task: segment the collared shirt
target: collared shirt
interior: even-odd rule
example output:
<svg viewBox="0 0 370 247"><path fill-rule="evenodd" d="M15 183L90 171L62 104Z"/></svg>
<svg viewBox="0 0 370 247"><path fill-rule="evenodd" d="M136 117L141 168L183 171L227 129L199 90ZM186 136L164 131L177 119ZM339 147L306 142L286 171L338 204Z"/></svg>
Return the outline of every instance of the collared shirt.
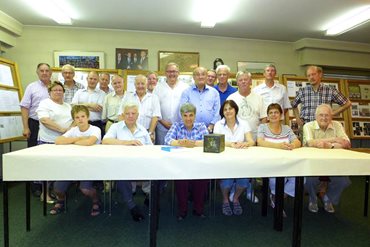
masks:
<svg viewBox="0 0 370 247"><path fill-rule="evenodd" d="M260 120L267 117L266 107L261 96L252 92L248 96L244 97L237 91L229 96L226 100L233 100L237 104L239 108L238 115L239 120L243 121L248 123L251 129L251 133L253 137L254 141L256 141L257 131Z"/></svg>
<svg viewBox="0 0 370 247"><path fill-rule="evenodd" d="M117 95L115 91L113 91L105 96L103 104L102 119L105 120L109 119L114 121L118 121L119 111L120 113L121 108L120 108L122 100L124 96L123 95L121 96Z"/></svg>
<svg viewBox="0 0 370 247"><path fill-rule="evenodd" d="M76 92L80 89L84 89L84 87L81 83L74 81L74 84L72 88L68 88L67 86L64 86L65 90L64 97L64 102L71 104L69 103L71 103Z"/></svg>
<svg viewBox="0 0 370 247"><path fill-rule="evenodd" d="M283 142L287 143L291 143L297 138L296 136L290 127L286 125L281 125L281 133L277 134L272 133L267 123L263 124L260 124L258 128L258 138L262 138L266 141L274 143L283 143Z"/></svg>
<svg viewBox="0 0 370 247"><path fill-rule="evenodd" d="M185 90L182 94L180 101L180 107L185 103L189 103L193 104L196 108L196 122L203 122L207 127L210 124L215 124L220 118L219 114L220 108L220 101L218 92L213 88L206 85L203 91L199 91L195 84Z"/></svg>
<svg viewBox="0 0 370 247"><path fill-rule="evenodd" d="M161 111L162 119L168 121L172 123L178 122L180 121L179 114L178 115L179 109L180 99L183 91L189 87L187 84L181 81L177 81L173 89L168 85L166 81L159 81L157 85L154 90L153 94L157 95L160 103L160 107ZM158 123L158 128L163 131L168 131L162 124Z"/></svg>
<svg viewBox="0 0 370 247"><path fill-rule="evenodd" d="M214 88L218 91L220 99L220 105L221 105L226 101L229 96L237 91L237 89L232 86L228 83L227 84L227 90L226 88L225 92L220 91L219 86L219 84L217 84Z"/></svg>
<svg viewBox="0 0 370 247"><path fill-rule="evenodd" d="M299 89L295 98L292 102L292 107L295 108L301 103L300 117L306 122L315 121L315 112L318 105L325 104L329 104L336 103L342 106L346 104L348 100L343 94L336 89L332 87L322 84L321 83L316 93L311 85Z"/></svg>
<svg viewBox="0 0 370 247"><path fill-rule="evenodd" d="M208 132L207 128L204 123L194 123L193 126L192 130L189 131L182 122L177 122L173 124L168 132L165 137L165 143L166 145L170 145L172 141L182 139L195 140L203 140L204 136L204 135L208 134Z"/></svg>
<svg viewBox="0 0 370 247"><path fill-rule="evenodd" d="M63 102L63 104L58 104L49 98L41 101L37 110L38 118L40 119L44 118L48 118L52 121L58 125L63 128L69 128L73 121L71 115L71 105L67 103ZM40 121L40 126L38 140L43 142L54 143L56 138L61 135L61 133L50 129L47 127Z"/></svg>
<svg viewBox="0 0 370 247"><path fill-rule="evenodd" d="M72 104L79 104L94 103L103 106L105 94L104 92L97 88L96 88L92 91L87 90L89 89L80 89L76 92L72 101ZM97 121L102 119L102 112L98 112L90 111L90 121Z"/></svg>
<svg viewBox="0 0 370 247"><path fill-rule="evenodd" d="M338 137L346 139L346 140L350 141L344 130L344 129L340 122L336 121L332 121L328 126L326 130L322 130L319 126L317 121L315 120L305 124L303 128L303 145L307 147L308 141L313 140Z"/></svg>
<svg viewBox="0 0 370 247"><path fill-rule="evenodd" d="M107 95L112 92L114 92L114 89L113 89L109 87L108 88L107 92L106 92L100 88L99 89L105 93Z"/></svg>
<svg viewBox="0 0 370 247"><path fill-rule="evenodd" d="M160 104L159 101L158 96L147 92L141 101L139 97L136 92L128 92L128 94L127 92L122 100L121 105L119 108L119 114L121 114L123 109L122 110L123 106L126 102L134 102L138 104L139 106L139 113L138 122L142 125L147 129L149 129L152 118L155 117L161 118Z"/></svg>
<svg viewBox="0 0 370 247"><path fill-rule="evenodd" d="M223 118L215 124L214 128L213 133L218 134L224 134L225 136L225 141L230 142L242 142L247 141L245 138L246 133L250 132L251 130L247 122L244 122L237 120L232 130L229 128L224 118Z"/></svg>
<svg viewBox="0 0 370 247"><path fill-rule="evenodd" d="M263 97L266 109L272 103L277 103L281 106L283 110L291 108L291 105L288 96L287 91L285 86L277 82L275 82L273 86L271 88L266 85L266 83L263 83L253 88L252 91L253 92ZM284 119L284 114L282 114L282 119Z"/></svg>
<svg viewBox="0 0 370 247"><path fill-rule="evenodd" d="M29 118L31 118L35 120L39 120L38 116L36 111L41 101L45 99L49 98L48 88L47 87L44 83L39 80L29 84L27 87L23 97L20 103L20 106L25 108L29 110Z"/></svg>
<svg viewBox="0 0 370 247"><path fill-rule="evenodd" d="M136 125L136 129L133 134L128 127L126 125L124 121L120 121L120 122L112 124L108 131L105 135L103 139L108 138L113 138L115 139L129 141L134 140L138 140L144 145L153 145L148 132L147 131L143 126L137 123Z"/></svg>
<svg viewBox="0 0 370 247"><path fill-rule="evenodd" d="M95 144L100 144L101 140L101 132L100 128L97 127L92 125L89 125L89 128L85 131L84 132L80 131L79 127L77 126L73 127L63 134L64 137L86 137L95 136L97 139Z"/></svg>

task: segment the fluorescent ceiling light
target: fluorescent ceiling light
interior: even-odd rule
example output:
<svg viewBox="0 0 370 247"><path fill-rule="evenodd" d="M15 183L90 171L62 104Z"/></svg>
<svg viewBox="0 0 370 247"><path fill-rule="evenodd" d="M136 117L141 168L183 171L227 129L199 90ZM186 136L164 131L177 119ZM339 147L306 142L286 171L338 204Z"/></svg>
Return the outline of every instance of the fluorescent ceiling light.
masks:
<svg viewBox="0 0 370 247"><path fill-rule="evenodd" d="M370 20L370 5L364 7L351 12L339 18L335 21L327 28L326 33L327 36L333 36L342 34L355 28L363 24L364 24Z"/></svg>
<svg viewBox="0 0 370 247"><path fill-rule="evenodd" d="M63 0L25 0L26 3L36 11L41 14L52 19L59 24L64 25L72 25L72 20L71 16L72 16L70 9L66 4L68 4Z"/></svg>

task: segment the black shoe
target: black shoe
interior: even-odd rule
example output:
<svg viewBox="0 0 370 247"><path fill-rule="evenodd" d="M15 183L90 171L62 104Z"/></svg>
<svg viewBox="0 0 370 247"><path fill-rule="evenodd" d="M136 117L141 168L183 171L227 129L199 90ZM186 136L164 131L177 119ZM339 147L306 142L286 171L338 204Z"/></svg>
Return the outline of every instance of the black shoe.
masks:
<svg viewBox="0 0 370 247"><path fill-rule="evenodd" d="M142 213L141 212L141 211L138 206L136 206L130 210L131 215L133 220L137 222L139 222L145 219L144 218L144 217Z"/></svg>
<svg viewBox="0 0 370 247"><path fill-rule="evenodd" d="M31 189L32 195L39 198L40 197L42 192L42 188L41 184L37 184L32 182L31 185Z"/></svg>
<svg viewBox="0 0 370 247"><path fill-rule="evenodd" d="M144 201L144 205L148 207L149 207L149 197L150 196L146 195Z"/></svg>
<svg viewBox="0 0 370 247"><path fill-rule="evenodd" d="M178 222L182 221L186 218L186 214L181 214L177 216L177 220Z"/></svg>
<svg viewBox="0 0 370 247"><path fill-rule="evenodd" d="M193 212L193 216L199 217L200 219L204 219L207 217L202 213L197 213L194 209Z"/></svg>

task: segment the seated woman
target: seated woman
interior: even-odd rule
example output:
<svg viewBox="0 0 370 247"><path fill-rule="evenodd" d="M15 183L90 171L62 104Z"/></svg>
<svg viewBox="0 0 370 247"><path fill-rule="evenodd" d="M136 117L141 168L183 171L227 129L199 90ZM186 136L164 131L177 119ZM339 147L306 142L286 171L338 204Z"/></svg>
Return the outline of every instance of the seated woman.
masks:
<svg viewBox="0 0 370 247"><path fill-rule="evenodd" d="M145 127L141 125L137 122L139 115L139 105L134 102L126 102L122 108L123 112L121 117L124 120L117 123L112 124L108 131L103 139L102 144L113 145L140 146L145 145L153 145L150 136ZM132 185L130 181L122 181L117 181L117 189L121 194L130 211L132 217L134 221L142 221L144 217L140 209L136 204L133 198L132 191Z"/></svg>
<svg viewBox="0 0 370 247"><path fill-rule="evenodd" d="M271 103L267 109L268 123L259 125L257 139L257 144L258 146L290 150L301 147L301 143L292 130L289 126L281 124L280 120L283 113L282 109L280 105L276 103ZM285 196L290 195L288 196L294 197L295 193L295 177L290 177L285 179L285 184L284 188ZM270 202L272 207L275 208L275 199L274 201L276 179L271 177L269 183L271 192L270 197Z"/></svg>
<svg viewBox="0 0 370 247"><path fill-rule="evenodd" d="M87 107L82 105L74 105L71 110L71 114L74 121L77 126L72 128L62 135L56 138L55 144L59 145L76 144L74 145L90 146L95 144L99 144L101 140L101 131L98 127L90 125L88 122L89 120L89 111ZM72 181L56 181L54 184L54 191L56 192L58 201L50 211L50 215L55 215L60 213L64 211L65 207L64 203L67 190ZM80 181L80 189L83 194L91 198L92 202L91 216L96 216L100 214L100 202L95 189L92 181Z"/></svg>
<svg viewBox="0 0 370 247"><path fill-rule="evenodd" d="M236 103L232 100L226 100L221 107L220 111L220 115L222 119L216 123L214 129L214 133L221 134L225 134L225 144L227 147L238 148L240 149L255 145L251 134L251 130L247 122L245 123L238 121L237 116L236 118L239 109ZM249 183L249 179L245 178L240 179L224 179L220 181L220 185L223 197L222 213L227 216L236 215L240 215L244 212L239 202L239 197L247 188ZM233 209L231 209L229 198L230 190L234 183L236 184L236 188L234 196L232 201Z"/></svg>
<svg viewBox="0 0 370 247"><path fill-rule="evenodd" d="M203 146L203 141L204 135L209 133L204 123L195 123L196 110L195 106L189 103L185 103L180 107L180 111L182 119L182 122L177 122L172 125L165 137L165 145L188 147L188 148L195 147L199 147ZM190 185L193 193L193 215L203 218L205 217L204 212L204 202L207 190L208 180L177 180L175 181L178 209L177 219L180 221L186 217L187 213L188 193Z"/></svg>

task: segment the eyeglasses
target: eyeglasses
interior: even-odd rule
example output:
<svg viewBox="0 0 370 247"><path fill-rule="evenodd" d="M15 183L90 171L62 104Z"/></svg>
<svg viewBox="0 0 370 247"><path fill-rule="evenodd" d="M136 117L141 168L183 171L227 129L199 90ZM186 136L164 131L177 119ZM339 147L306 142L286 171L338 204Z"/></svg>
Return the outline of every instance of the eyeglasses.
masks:
<svg viewBox="0 0 370 247"><path fill-rule="evenodd" d="M168 70L165 72L170 73L178 73L180 71L172 70Z"/></svg>
<svg viewBox="0 0 370 247"><path fill-rule="evenodd" d="M54 92L64 92L64 90L62 89L54 89L50 91Z"/></svg>

